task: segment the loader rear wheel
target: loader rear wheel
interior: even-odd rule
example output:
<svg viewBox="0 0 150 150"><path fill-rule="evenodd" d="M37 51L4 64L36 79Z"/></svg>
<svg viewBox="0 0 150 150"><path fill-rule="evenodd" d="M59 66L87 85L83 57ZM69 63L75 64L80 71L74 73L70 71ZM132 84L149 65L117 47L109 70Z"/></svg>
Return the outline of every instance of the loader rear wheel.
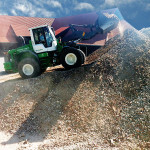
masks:
<svg viewBox="0 0 150 150"><path fill-rule="evenodd" d="M78 49L82 54L82 58L83 56L82 60L82 64L84 64L86 59L86 57L84 53L84 52L79 49Z"/></svg>
<svg viewBox="0 0 150 150"><path fill-rule="evenodd" d="M83 54L80 50L73 48L69 48L67 49L62 52L60 60L61 60L61 63L65 69L69 69L79 67L83 64L84 60Z"/></svg>
<svg viewBox="0 0 150 150"><path fill-rule="evenodd" d="M18 66L18 70L21 77L26 79L27 78L32 78L37 76L40 75L41 70L40 67L39 63L34 59L32 58L26 58L22 60L21 60Z"/></svg>

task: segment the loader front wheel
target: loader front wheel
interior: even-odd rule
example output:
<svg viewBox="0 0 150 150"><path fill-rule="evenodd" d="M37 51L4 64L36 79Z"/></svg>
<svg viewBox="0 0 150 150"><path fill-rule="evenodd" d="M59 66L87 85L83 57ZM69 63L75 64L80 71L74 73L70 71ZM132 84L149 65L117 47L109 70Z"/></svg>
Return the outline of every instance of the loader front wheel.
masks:
<svg viewBox="0 0 150 150"><path fill-rule="evenodd" d="M21 60L18 66L18 70L21 77L26 79L27 78L32 78L37 76L40 75L41 70L40 67L39 63L34 59L32 58L26 58L22 60Z"/></svg>
<svg viewBox="0 0 150 150"><path fill-rule="evenodd" d="M75 48L69 48L65 50L64 50L61 55L61 63L65 69L69 69L79 67L83 64L84 60L83 55L81 51Z"/></svg>

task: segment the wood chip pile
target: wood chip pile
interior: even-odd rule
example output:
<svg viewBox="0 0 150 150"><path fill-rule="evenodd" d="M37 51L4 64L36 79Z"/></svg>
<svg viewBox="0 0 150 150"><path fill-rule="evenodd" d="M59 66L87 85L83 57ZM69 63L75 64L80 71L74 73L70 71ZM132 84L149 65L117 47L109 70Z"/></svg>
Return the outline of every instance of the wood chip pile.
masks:
<svg viewBox="0 0 150 150"><path fill-rule="evenodd" d="M29 143L37 142L39 141L31 141L28 135L37 136L41 137L40 141L48 140L48 143L43 143L37 148L41 150L50 149L93 149L110 149L113 147L123 149L146 149L150 148L150 121L149 123L150 115L150 40L145 34L134 29L130 29L125 31L123 35L118 36L108 41L103 49L99 49L87 58L87 65L67 71L61 71L57 68L55 71L46 73L37 78L24 80L14 80L1 83L0 88L0 130L2 131L9 132L19 137L21 141L27 139Z"/></svg>

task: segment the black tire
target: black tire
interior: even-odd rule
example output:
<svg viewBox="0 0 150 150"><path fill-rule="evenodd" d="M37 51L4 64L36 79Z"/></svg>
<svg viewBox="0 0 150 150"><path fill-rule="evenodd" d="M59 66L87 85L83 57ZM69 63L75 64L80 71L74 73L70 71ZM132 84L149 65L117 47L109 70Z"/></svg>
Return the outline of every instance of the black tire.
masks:
<svg viewBox="0 0 150 150"><path fill-rule="evenodd" d="M24 59L19 62L18 69L20 76L25 79L30 78L36 77L40 75L41 71L40 66L38 62L39 61L34 60L36 59L30 58L26 58Z"/></svg>
<svg viewBox="0 0 150 150"><path fill-rule="evenodd" d="M85 63L86 57L83 51L79 49L78 49L82 54L82 58L83 56L82 61L83 59L82 64L84 64Z"/></svg>
<svg viewBox="0 0 150 150"><path fill-rule="evenodd" d="M67 48L69 49L65 49L62 53L60 58L61 62L61 63L65 69L69 69L79 67L83 64L84 60L83 53L79 50L75 48ZM73 59L72 59L73 61L68 61L69 59L67 58L71 57L69 58L73 57Z"/></svg>

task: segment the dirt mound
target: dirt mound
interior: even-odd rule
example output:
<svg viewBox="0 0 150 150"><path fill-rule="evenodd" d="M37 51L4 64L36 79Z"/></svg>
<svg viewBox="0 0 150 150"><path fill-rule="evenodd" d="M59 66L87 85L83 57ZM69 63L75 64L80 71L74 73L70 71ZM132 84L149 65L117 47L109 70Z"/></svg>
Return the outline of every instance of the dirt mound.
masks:
<svg viewBox="0 0 150 150"><path fill-rule="evenodd" d="M43 141L43 144L39 145L38 149L51 149L58 148L69 149L94 148L101 149L116 147L124 149L149 148L149 125L150 87L150 40L143 34L133 29L125 31L123 35L118 36L108 41L103 50L109 52L101 56L101 49L92 54L87 60L88 64L94 57L97 61L79 68L68 71L59 71L59 69L52 72L46 73L37 78L24 80L14 80L1 83L0 90L0 108L0 130L13 133L14 135L5 144L14 143L13 137L17 135L21 141L26 140L30 143L33 142ZM37 135L42 138L30 140L29 135ZM44 143L45 139L47 139L49 143Z"/></svg>
<svg viewBox="0 0 150 150"><path fill-rule="evenodd" d="M150 37L150 28L144 28L139 31L144 34L149 37Z"/></svg>

